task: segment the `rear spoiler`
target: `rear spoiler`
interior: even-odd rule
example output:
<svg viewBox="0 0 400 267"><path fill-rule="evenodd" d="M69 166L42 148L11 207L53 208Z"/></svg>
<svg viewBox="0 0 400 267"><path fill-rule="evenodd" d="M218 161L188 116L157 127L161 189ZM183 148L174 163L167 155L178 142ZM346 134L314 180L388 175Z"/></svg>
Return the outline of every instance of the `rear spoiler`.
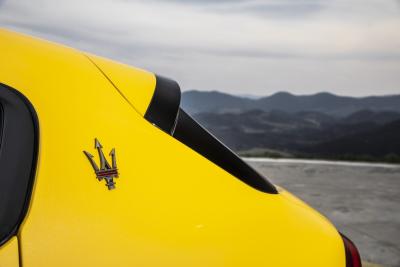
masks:
<svg viewBox="0 0 400 267"><path fill-rule="evenodd" d="M144 116L146 120L181 142L212 162L248 185L262 192L273 194L277 194L278 192L274 185L245 162L237 155L198 123L193 118L180 108L181 93L179 85L174 81L160 76L156 76L156 87L152 98L148 108Z"/></svg>

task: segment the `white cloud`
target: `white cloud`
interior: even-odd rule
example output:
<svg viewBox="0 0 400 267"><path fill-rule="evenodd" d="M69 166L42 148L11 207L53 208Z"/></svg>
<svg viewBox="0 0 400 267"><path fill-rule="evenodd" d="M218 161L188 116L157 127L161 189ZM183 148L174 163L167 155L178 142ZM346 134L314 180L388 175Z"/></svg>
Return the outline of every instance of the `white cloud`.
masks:
<svg viewBox="0 0 400 267"><path fill-rule="evenodd" d="M359 95L369 94L400 93L400 41L400 6L396 0L311 1L307 0L261 1L254 0L220 1L216 4L212 1L154 1L70 0L66 2L46 0L9 0L0 5L0 25L30 33L119 60L169 76L179 81L183 88L218 89L230 92L268 94L278 90L286 90L298 93L307 93L330 90L337 93Z"/></svg>

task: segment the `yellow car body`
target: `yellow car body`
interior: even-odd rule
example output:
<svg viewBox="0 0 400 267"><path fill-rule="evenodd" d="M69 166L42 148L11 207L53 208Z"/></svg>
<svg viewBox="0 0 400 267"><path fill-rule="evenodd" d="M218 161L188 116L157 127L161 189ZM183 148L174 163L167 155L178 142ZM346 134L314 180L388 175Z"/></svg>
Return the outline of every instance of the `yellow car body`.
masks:
<svg viewBox="0 0 400 267"><path fill-rule="evenodd" d="M34 171L31 192L27 194L21 221L3 240L0 249L0 267L93 266L219 266L275 266L346 267L345 247L341 235L327 219L282 188L276 187L277 192L263 192L247 184L150 122L145 118L155 93L157 77L152 73L60 45L1 29L0 34L0 82L4 88L15 90L29 101L37 117L37 160L33 162ZM106 159L111 162L108 152L115 148L119 177L115 179L115 190L108 190L104 181L98 181L91 165L83 151L94 154L94 161L99 161L94 144L95 137L101 142Z"/></svg>

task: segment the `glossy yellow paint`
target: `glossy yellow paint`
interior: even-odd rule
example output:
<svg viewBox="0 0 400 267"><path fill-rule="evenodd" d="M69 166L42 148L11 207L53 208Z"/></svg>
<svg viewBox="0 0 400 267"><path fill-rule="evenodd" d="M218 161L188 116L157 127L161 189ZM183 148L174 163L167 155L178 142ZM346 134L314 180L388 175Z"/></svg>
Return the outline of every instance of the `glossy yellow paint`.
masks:
<svg viewBox="0 0 400 267"><path fill-rule="evenodd" d="M152 125L143 118L144 107L149 101L148 92L140 96L139 90L155 90L148 73L126 68L122 74L117 73L119 67L95 59L96 63L114 84L118 91L85 55L75 50L29 37L0 30L0 81L21 91L33 104L38 114L41 132L39 163L30 209L20 232L23 267L66 266L236 266L296 266L341 267L346 265L342 240L337 231L325 218L283 189L276 195L262 193L248 186L181 143ZM108 191L104 182L99 182L82 151L86 150L95 155L94 144L95 136L103 144L105 154L115 147L120 174L115 190ZM124 84L130 71L133 77L147 76Z"/></svg>
<svg viewBox="0 0 400 267"><path fill-rule="evenodd" d="M14 237L11 239L5 244L1 247L0 248L0 267L19 267L18 241L17 237Z"/></svg>
<svg viewBox="0 0 400 267"><path fill-rule="evenodd" d="M152 73L110 60L95 55L87 54L89 58L101 71L123 95L130 104L143 116L145 113L153 95L156 83L155 75Z"/></svg>

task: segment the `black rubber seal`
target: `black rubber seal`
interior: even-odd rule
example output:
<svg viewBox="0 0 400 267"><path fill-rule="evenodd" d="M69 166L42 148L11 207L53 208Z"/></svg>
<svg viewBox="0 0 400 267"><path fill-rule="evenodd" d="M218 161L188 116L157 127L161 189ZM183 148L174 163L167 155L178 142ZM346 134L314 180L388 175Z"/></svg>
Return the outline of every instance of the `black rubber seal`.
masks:
<svg viewBox="0 0 400 267"><path fill-rule="evenodd" d="M30 202L35 175L38 156L39 134L39 125L37 115L32 105L26 97L16 90L6 85L0 83L0 105L2 116L0 128L2 133L0 143L0 246L7 242L11 237L17 234L18 230L26 215Z"/></svg>
<svg viewBox="0 0 400 267"><path fill-rule="evenodd" d="M169 134L172 134L174 130L179 109L181 97L181 93L179 85L175 81L156 75L156 87L152 98L148 108L144 116L147 120L153 124Z"/></svg>

